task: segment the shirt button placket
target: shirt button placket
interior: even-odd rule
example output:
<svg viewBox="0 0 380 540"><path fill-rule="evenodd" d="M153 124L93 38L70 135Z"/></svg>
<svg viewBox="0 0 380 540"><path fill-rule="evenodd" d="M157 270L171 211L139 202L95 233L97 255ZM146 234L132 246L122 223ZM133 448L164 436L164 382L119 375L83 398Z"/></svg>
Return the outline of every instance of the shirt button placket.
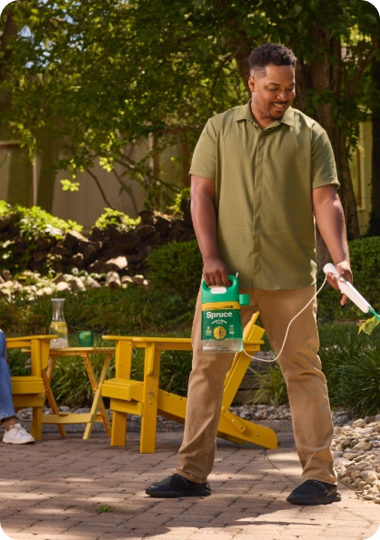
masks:
<svg viewBox="0 0 380 540"><path fill-rule="evenodd" d="M262 129L259 133L257 140L257 145L255 159L255 172L254 176L255 180L254 201L253 230L253 284L254 288L261 288L260 256L259 253L262 248L261 227L261 206L262 202L261 198L262 192L263 170L263 163L265 143L265 137L264 132Z"/></svg>

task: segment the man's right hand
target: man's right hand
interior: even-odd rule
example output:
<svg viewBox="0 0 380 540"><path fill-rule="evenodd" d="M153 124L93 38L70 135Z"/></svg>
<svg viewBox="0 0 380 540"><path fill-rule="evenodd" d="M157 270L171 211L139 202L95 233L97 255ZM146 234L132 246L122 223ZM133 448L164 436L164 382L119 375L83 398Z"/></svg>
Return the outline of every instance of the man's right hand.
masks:
<svg viewBox="0 0 380 540"><path fill-rule="evenodd" d="M204 262L203 273L203 277L205 281L208 286L228 286L230 283L228 276L230 272L227 266L218 258L212 258Z"/></svg>

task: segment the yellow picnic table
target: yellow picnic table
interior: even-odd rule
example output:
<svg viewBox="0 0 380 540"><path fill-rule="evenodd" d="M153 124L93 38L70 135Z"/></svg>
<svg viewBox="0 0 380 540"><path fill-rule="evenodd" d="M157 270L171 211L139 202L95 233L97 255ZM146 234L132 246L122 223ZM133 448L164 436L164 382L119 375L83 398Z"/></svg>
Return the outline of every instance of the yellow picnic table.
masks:
<svg viewBox="0 0 380 540"><path fill-rule="evenodd" d="M44 414L42 417L42 424L57 424L61 436L66 436L66 431L64 426L68 424L86 424L83 439L89 439L95 422L103 422L107 435L111 436L111 425L101 395L101 388L109 367L111 359L115 352L115 348L111 347L70 347L66 348L51 348L49 352L50 359L46 370L42 372L46 394L52 413L48 415ZM60 412L51 388L51 381L56 363L58 357L76 356L81 358L85 365L93 393L93 402L89 413L64 413ZM98 379L97 378L94 371L91 357L95 354L104 354L104 359L102 369Z"/></svg>

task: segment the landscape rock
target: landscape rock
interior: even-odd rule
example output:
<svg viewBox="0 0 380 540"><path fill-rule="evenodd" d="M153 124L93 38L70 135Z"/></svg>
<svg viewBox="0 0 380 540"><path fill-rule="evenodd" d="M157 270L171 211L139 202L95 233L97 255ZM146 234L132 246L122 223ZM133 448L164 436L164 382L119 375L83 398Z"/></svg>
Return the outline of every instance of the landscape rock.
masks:
<svg viewBox="0 0 380 540"><path fill-rule="evenodd" d="M6 281L0 285L0 289L9 289L13 287L14 286L14 282L10 280L9 280L7 281Z"/></svg>
<svg viewBox="0 0 380 540"><path fill-rule="evenodd" d="M136 275L132 277L133 283L137 285L143 285L144 283L144 279L145 279L143 275Z"/></svg>
<svg viewBox="0 0 380 540"><path fill-rule="evenodd" d="M171 224L170 220L158 214L155 218L155 228L158 233L163 237L167 236L169 232Z"/></svg>
<svg viewBox="0 0 380 540"><path fill-rule="evenodd" d="M70 249L74 248L79 242L84 242L84 243L88 242L88 239L82 235L82 234L77 231L72 230L67 232L65 238L63 242L66 247Z"/></svg>
<svg viewBox="0 0 380 540"><path fill-rule="evenodd" d="M48 255L46 251L35 251L32 256L33 256L33 260L36 262L40 262L44 261L47 257L47 255Z"/></svg>
<svg viewBox="0 0 380 540"><path fill-rule="evenodd" d="M57 285L62 282L67 283L66 279L62 273L60 273L53 279L53 283Z"/></svg>
<svg viewBox="0 0 380 540"><path fill-rule="evenodd" d="M68 247L63 244L63 242L61 242L57 244L49 251L53 255L59 255L63 257L67 257L68 258L72 256L72 252Z"/></svg>
<svg viewBox="0 0 380 540"><path fill-rule="evenodd" d="M72 289L70 289L70 285L65 281L60 281L56 286L56 290L59 292L68 292Z"/></svg>
<svg viewBox="0 0 380 540"><path fill-rule="evenodd" d="M332 446L333 453L344 450L343 461L336 462L335 466L340 480L356 489L358 494L365 500L373 500L378 497L380 482L380 418L377 420L378 415L363 419L358 419L349 424L342 427L339 426L335 427L335 434ZM374 421L368 423L368 419Z"/></svg>
<svg viewBox="0 0 380 540"><path fill-rule="evenodd" d="M37 290L36 295L39 296L49 295L50 297L54 292L54 291L52 287L44 287L42 288Z"/></svg>
<svg viewBox="0 0 380 540"><path fill-rule="evenodd" d="M154 217L154 212L149 210L143 210L138 213L141 219L142 224L145 225L153 225Z"/></svg>
<svg viewBox="0 0 380 540"><path fill-rule="evenodd" d="M86 288L83 282L80 278L76 277L75 277L70 281L71 288L74 293L80 291L85 291L86 289Z"/></svg>
<svg viewBox="0 0 380 540"><path fill-rule="evenodd" d="M2 277L5 282L9 281L13 281L13 276L9 270L5 269L6 270L2 270L0 273Z"/></svg>
<svg viewBox="0 0 380 540"><path fill-rule="evenodd" d="M156 231L155 227L152 225L150 225L146 224L148 225L143 225L139 226L136 230L136 233L139 239L144 240L154 235Z"/></svg>
<svg viewBox="0 0 380 540"><path fill-rule="evenodd" d="M84 257L82 253L76 253L70 260L70 264L71 266L79 269L83 269L84 267Z"/></svg>
<svg viewBox="0 0 380 540"><path fill-rule="evenodd" d="M83 256L84 262L87 266L88 265L94 262L98 257L98 251L94 245L92 244L88 244L90 245L87 245L83 253Z"/></svg>
<svg viewBox="0 0 380 540"><path fill-rule="evenodd" d="M114 271L109 271L106 276L106 282L108 286L108 288L112 290L120 287L121 286L121 282L120 277L118 273Z"/></svg>
<svg viewBox="0 0 380 540"><path fill-rule="evenodd" d="M94 289L97 288L101 288L101 285L94 279L90 276L88 276L84 282L87 289L88 288Z"/></svg>
<svg viewBox="0 0 380 540"><path fill-rule="evenodd" d="M110 259L106 261L101 264L101 271L106 272L116 272L121 271L127 268L128 264L127 258L124 256L118 256L120 257Z"/></svg>
<svg viewBox="0 0 380 540"><path fill-rule="evenodd" d="M106 232L104 230L97 227L93 227L90 233L89 238L94 242L103 242L106 236Z"/></svg>
<svg viewBox="0 0 380 540"><path fill-rule="evenodd" d="M132 251L139 244L140 240L138 236L132 232L123 232L125 233L119 235L114 244L115 248L121 251L126 252Z"/></svg>

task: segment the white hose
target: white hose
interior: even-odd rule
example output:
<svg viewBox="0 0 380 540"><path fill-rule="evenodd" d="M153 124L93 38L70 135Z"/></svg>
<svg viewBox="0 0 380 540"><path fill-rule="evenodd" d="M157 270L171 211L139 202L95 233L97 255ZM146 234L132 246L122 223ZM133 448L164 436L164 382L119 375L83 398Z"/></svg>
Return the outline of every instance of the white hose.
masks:
<svg viewBox="0 0 380 540"><path fill-rule="evenodd" d="M287 327L287 328L281 349L277 356L273 359L267 360L259 357L255 355L253 356L249 355L243 348L243 352L249 357L255 360L270 363L277 361L282 353L288 336L289 330L291 325L298 316L305 311L308 307L322 290L327 280L327 276L326 276L321 286L306 305L292 318Z"/></svg>

